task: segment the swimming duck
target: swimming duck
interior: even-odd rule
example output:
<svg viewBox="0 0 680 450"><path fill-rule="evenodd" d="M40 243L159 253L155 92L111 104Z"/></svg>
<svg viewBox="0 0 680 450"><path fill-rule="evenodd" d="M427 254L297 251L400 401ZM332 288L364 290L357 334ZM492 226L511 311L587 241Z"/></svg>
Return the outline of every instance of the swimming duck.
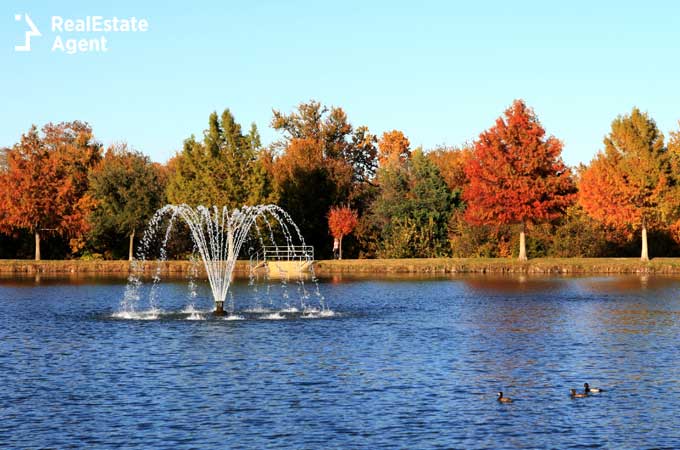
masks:
<svg viewBox="0 0 680 450"><path fill-rule="evenodd" d="M498 401L502 403L512 403L512 399L507 397L505 397L503 396L503 392L501 391L502 392L498 392Z"/></svg>
<svg viewBox="0 0 680 450"><path fill-rule="evenodd" d="M584 392L587 394L593 393L597 393L604 392L604 390L599 388L591 388L587 382L585 383L584 384Z"/></svg>
<svg viewBox="0 0 680 450"><path fill-rule="evenodd" d="M570 396L573 398L584 398L588 396L588 394L586 393L578 393L577 394L576 389L570 389Z"/></svg>

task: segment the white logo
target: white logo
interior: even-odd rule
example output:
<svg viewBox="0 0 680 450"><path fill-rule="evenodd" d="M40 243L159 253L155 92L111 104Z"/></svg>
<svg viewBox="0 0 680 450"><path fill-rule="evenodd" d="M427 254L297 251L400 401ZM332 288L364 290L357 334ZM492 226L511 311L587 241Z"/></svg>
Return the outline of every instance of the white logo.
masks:
<svg viewBox="0 0 680 450"><path fill-rule="evenodd" d="M23 16L26 22L30 29L25 32L25 41L24 45L16 45L14 48L16 52L24 52L31 51L31 37L41 37L42 35L31 19L28 14L24 14ZM15 21L22 21L22 14L15 14Z"/></svg>
<svg viewBox="0 0 680 450"><path fill-rule="evenodd" d="M51 51L71 55L79 53L105 53L109 51L109 39L120 33L146 33L149 29L149 22L146 18L109 16L102 16L98 15L70 18L56 15L51 17L51 26L47 32L48 40L52 40ZM13 15L16 22L25 22L28 29L25 33L25 39L23 45L14 45L15 52L31 52L31 37L42 37L43 35L27 13Z"/></svg>

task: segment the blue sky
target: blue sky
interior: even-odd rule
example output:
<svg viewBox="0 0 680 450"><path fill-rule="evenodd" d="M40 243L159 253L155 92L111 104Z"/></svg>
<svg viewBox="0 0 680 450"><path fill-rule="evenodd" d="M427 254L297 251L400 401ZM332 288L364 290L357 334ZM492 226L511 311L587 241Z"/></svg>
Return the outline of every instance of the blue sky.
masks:
<svg viewBox="0 0 680 450"><path fill-rule="evenodd" d="M2 2L0 36L0 146L12 145L33 123L40 125L49 121L86 120L93 126L97 138L105 144L124 140L159 161L167 160L189 135L203 132L210 112L229 107L243 125L256 122L266 144L279 137L269 126L272 108L288 111L309 98L344 108L354 126L365 124L375 133L401 128L415 146L458 145L476 138L516 98L524 98L536 111L548 132L565 141L564 158L569 164L589 161L599 148L613 118L637 106L650 113L664 133L677 129L680 116L680 57L680 2L573 1L560 3L543 1L428 1L412 2L347 0L340 2L304 1L119 1L114 2L70 1L51 2L10 0ZM145 33L107 34L109 52L68 55L50 50L56 35L49 29L52 15L75 18L91 15L146 18L150 29ZM15 21L16 14L28 13L44 36L32 39L32 52L14 52L14 46L22 43L27 24ZM71 35L63 33L62 37L97 38L102 33Z"/></svg>

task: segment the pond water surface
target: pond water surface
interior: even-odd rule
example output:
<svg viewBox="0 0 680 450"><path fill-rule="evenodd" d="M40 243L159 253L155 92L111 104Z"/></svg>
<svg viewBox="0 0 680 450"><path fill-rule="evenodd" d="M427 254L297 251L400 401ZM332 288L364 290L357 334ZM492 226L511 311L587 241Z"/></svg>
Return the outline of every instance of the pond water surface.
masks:
<svg viewBox="0 0 680 450"><path fill-rule="evenodd" d="M507 278L473 277L451 279L323 280L318 287L332 313L305 318L302 313L253 310L253 289L243 282L234 285L234 302L244 320L225 320L187 310L186 282L163 282L158 290L162 312L152 321L115 318L126 286L122 280L0 280L0 448L176 449L269 448L562 448L680 448L680 279L627 276L603 278ZM585 380L607 391L584 399L570 399L569 388L581 388ZM210 308L209 289L199 285L196 309ZM506 406L495 401L499 389L516 401Z"/></svg>

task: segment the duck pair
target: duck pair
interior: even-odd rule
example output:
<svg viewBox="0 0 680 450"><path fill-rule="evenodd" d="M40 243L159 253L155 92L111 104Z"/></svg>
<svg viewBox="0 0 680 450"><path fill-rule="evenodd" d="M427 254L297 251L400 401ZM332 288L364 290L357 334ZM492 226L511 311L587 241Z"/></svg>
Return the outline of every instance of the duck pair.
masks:
<svg viewBox="0 0 680 450"><path fill-rule="evenodd" d="M590 388L589 383L584 383L584 393L577 393L575 389L570 389L570 396L573 398L583 398L593 393L599 393L604 391L603 389L592 387L594 388ZM511 403L513 402L512 398L504 397L502 390L497 394L498 398L498 402L503 403Z"/></svg>

